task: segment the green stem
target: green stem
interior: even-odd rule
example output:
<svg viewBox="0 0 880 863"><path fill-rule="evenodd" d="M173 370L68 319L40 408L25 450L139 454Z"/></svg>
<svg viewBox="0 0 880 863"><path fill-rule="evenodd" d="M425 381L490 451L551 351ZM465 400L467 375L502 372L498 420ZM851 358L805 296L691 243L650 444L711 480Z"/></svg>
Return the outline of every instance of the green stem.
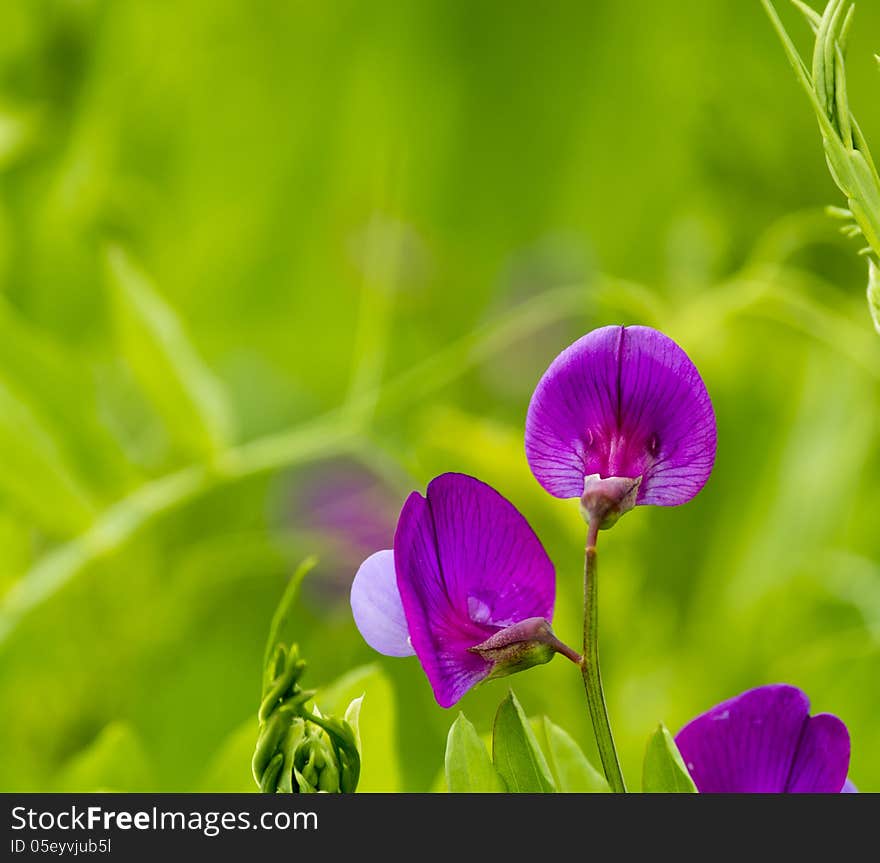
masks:
<svg viewBox="0 0 880 863"><path fill-rule="evenodd" d="M626 789L610 726L600 675L598 647L598 571L596 553L596 543L598 532L598 519L593 519L589 528L585 555L584 592L584 655L580 666L584 683L590 715L605 776L612 791L616 793L625 793Z"/></svg>
<svg viewBox="0 0 880 863"><path fill-rule="evenodd" d="M117 552L140 530L155 519L185 505L222 484L242 481L261 474L289 468L310 460L357 451L364 436L363 420L371 415L378 404L387 412L400 410L453 381L469 369L540 328L578 313L584 301L584 286L567 285L544 292L406 370L391 381L382 385L369 383L364 391L358 386L344 405L304 424L221 451L210 464L196 463L146 483L103 510L86 532L46 552L0 599L0 646L11 634L21 620L99 558ZM642 297L634 285L604 278L595 289L619 301L621 294L635 307Z"/></svg>

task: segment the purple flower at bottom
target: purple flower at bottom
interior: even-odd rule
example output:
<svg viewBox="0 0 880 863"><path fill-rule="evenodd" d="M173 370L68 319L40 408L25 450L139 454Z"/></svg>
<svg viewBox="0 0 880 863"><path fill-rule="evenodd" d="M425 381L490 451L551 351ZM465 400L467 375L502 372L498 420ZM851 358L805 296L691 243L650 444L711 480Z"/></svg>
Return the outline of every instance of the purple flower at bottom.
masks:
<svg viewBox="0 0 880 863"><path fill-rule="evenodd" d="M716 424L710 397L696 367L678 345L662 332L643 326L608 326L589 332L556 357L538 383L527 411L525 443L526 455L533 474L546 491L560 498L581 497L589 521L595 515L605 528L634 505L650 504L667 506L685 503L700 491L712 471L716 449Z"/></svg>
<svg viewBox="0 0 880 863"><path fill-rule="evenodd" d="M841 720L830 714L809 715L809 699L800 689L789 685L775 684L752 689L718 705L688 723L674 738L699 793L825 793L854 792L856 787L847 779L850 757L850 741L847 729Z"/></svg>
<svg viewBox="0 0 880 863"><path fill-rule="evenodd" d="M355 622L367 643L379 652L393 656L417 655L440 705L449 708L479 681L549 661L554 651L565 652L550 630L555 594L555 568L533 531L515 507L495 490L475 478L450 472L431 480L425 497L413 491L401 511L392 549L376 552L361 565L352 584L351 604Z"/></svg>

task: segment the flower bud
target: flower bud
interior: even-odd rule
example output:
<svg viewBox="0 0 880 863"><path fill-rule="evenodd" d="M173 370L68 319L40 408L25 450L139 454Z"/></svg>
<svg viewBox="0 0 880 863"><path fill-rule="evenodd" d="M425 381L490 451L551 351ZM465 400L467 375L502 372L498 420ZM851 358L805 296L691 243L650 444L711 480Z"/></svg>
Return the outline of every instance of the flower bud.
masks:
<svg viewBox="0 0 880 863"><path fill-rule="evenodd" d="M336 793L342 791L340 779L341 771L336 750L330 737L326 731L310 723L306 723L306 734L299 742L293 756L293 768L294 790L303 793L325 792Z"/></svg>
<svg viewBox="0 0 880 863"><path fill-rule="evenodd" d="M302 689L298 683L306 664L299 658L296 644L288 648L279 644L267 660L264 679L263 696L259 710L260 733L252 762L254 778L262 793L312 793L317 792L350 793L356 790L360 769L360 757L356 732L348 720L325 715L310 701L315 692Z"/></svg>
<svg viewBox="0 0 880 863"><path fill-rule="evenodd" d="M487 679L492 679L515 673L550 661L555 652L560 652L561 644L555 636L549 623L545 618L533 617L516 623L498 631L485 641L470 648L470 652L477 654L493 664Z"/></svg>
<svg viewBox="0 0 880 863"><path fill-rule="evenodd" d="M318 790L323 792L338 793L341 791L340 782L340 772L336 765L335 758L327 762L321 770L318 782Z"/></svg>
<svg viewBox="0 0 880 863"><path fill-rule="evenodd" d="M588 524L597 523L600 529L610 529L620 517L635 506L639 488L642 478L614 477L601 478L598 474L587 476L584 483L584 491L580 501L581 513Z"/></svg>

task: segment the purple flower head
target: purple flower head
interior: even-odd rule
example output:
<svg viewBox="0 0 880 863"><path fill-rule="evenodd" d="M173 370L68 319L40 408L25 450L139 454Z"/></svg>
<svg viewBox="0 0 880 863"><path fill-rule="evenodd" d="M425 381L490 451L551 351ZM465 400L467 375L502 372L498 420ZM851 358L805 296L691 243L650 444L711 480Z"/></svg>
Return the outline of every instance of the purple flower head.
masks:
<svg viewBox="0 0 880 863"><path fill-rule="evenodd" d="M451 707L477 682L545 662L562 647L550 630L555 594L555 568L531 528L515 507L495 490L475 478L449 472L431 480L425 497L413 491L400 513L393 549L376 552L361 565L352 584L351 603L355 622L367 643L379 652L393 656L417 655L441 707Z"/></svg>
<svg viewBox="0 0 880 863"><path fill-rule="evenodd" d="M809 715L809 698L800 690L792 686L777 684L752 689L718 705L690 722L676 735L676 743L700 793L833 793L856 791L847 778L850 756L850 741L847 729L841 720L830 714Z"/></svg>
<svg viewBox="0 0 880 863"><path fill-rule="evenodd" d="M686 503L700 491L712 471L716 448L716 424L710 398L696 367L677 344L657 330L641 326L609 326L593 330L568 347L553 361L537 385L528 410L525 436L526 454L533 474L548 493L561 498L584 496L583 507L607 527L632 506L641 504L672 505Z"/></svg>

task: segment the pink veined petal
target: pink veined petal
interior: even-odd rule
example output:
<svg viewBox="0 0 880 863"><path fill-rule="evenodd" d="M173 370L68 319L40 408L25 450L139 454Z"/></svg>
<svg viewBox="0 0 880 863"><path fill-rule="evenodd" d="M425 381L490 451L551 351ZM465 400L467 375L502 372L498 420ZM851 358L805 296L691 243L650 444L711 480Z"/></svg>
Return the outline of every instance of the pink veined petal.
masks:
<svg viewBox="0 0 880 863"><path fill-rule="evenodd" d="M413 492L400 515L395 542L397 580L412 642L441 706L447 707L457 702L467 690L489 674L492 664L467 651L503 627L530 617L552 618L555 589L555 571L541 544L521 514L495 490L475 478L460 474L444 474L429 483L426 499Z"/></svg>
<svg viewBox="0 0 880 863"><path fill-rule="evenodd" d="M676 743L700 793L780 793L785 792L809 710L809 702L805 694L795 687L784 685L771 685L753 689L720 704L688 723L676 736Z"/></svg>
<svg viewBox="0 0 880 863"><path fill-rule="evenodd" d="M531 617L552 618L555 595L555 574L553 565L536 535L520 512L494 488L470 476L448 472L432 480L427 489L427 501L433 517L440 564L448 596L457 610L478 622L501 627Z"/></svg>
<svg viewBox="0 0 880 863"><path fill-rule="evenodd" d="M541 377L530 404L526 422L526 454L533 473L546 490L557 497L580 497L586 475L635 477L642 476L637 504L675 505L686 502L698 493L710 475L716 452L716 426L711 401L699 373L684 351L670 338L652 328L608 326L590 332L562 352Z"/></svg>
<svg viewBox="0 0 880 863"><path fill-rule="evenodd" d="M373 554L362 563L352 583L350 599L353 616L358 629L366 642L374 649L385 655L399 657L414 655L414 650L410 642L406 619L397 585L393 550L381 550Z"/></svg>
<svg viewBox="0 0 880 863"><path fill-rule="evenodd" d="M456 703L466 691L486 677L491 669L491 663L474 654L467 653L467 649L488 637L489 631L459 614L448 596L438 557L434 523L427 500L414 491L407 500L400 515L395 538L397 581L413 647L432 687L437 703L446 708Z"/></svg>
<svg viewBox="0 0 880 863"><path fill-rule="evenodd" d="M792 793L840 793L846 784L850 758L850 740L847 728L839 718L830 714L818 714L808 719L803 730L799 746L794 759L786 790Z"/></svg>
<svg viewBox="0 0 880 863"><path fill-rule="evenodd" d="M623 327L610 326L591 331L559 354L539 381L531 400L526 418L525 439L527 459L537 480L550 493L558 497L578 497L583 493L584 477L593 474L605 474L609 451L608 431L616 424L618 399L617 391L618 353Z"/></svg>
<svg viewBox="0 0 880 863"><path fill-rule="evenodd" d="M625 328L622 343L620 383L619 432L626 445L620 467L638 464L647 451L647 457L643 463L643 480L639 490L638 504L674 505L687 502L700 491L708 479L714 464L717 442L716 422L709 395L696 367L685 353L672 339L650 328L635 326ZM616 475L632 476L620 473L612 463Z"/></svg>

